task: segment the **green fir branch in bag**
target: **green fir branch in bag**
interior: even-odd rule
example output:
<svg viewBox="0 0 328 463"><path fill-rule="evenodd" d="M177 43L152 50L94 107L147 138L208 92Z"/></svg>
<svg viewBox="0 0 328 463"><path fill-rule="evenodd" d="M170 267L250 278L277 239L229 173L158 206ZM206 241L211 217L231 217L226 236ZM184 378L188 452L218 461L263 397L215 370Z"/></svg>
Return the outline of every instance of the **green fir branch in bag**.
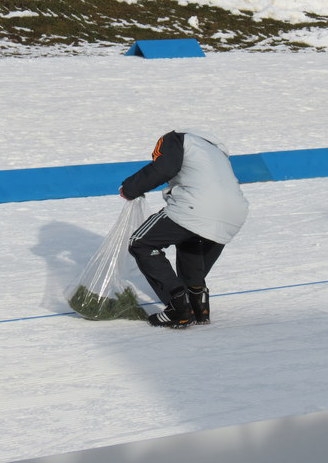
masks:
<svg viewBox="0 0 328 463"><path fill-rule="evenodd" d="M141 320L147 320L148 316L142 307L138 304L136 295L130 287L125 288L122 293L115 293L115 298L100 297L95 293L90 292L86 287L81 285L78 288L72 297L69 301L70 306L77 312L85 318L91 320L111 320L118 319Z"/></svg>

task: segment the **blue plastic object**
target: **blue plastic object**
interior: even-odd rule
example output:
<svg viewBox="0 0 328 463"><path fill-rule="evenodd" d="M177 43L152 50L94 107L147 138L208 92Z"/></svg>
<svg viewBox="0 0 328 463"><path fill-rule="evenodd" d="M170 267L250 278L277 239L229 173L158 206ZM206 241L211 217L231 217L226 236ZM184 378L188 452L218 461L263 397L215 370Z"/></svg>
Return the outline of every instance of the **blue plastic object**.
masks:
<svg viewBox="0 0 328 463"><path fill-rule="evenodd" d="M125 54L127 56L140 56L147 59L170 58L206 57L197 40L192 38L190 39L171 39L149 40L140 40L135 42L132 46Z"/></svg>

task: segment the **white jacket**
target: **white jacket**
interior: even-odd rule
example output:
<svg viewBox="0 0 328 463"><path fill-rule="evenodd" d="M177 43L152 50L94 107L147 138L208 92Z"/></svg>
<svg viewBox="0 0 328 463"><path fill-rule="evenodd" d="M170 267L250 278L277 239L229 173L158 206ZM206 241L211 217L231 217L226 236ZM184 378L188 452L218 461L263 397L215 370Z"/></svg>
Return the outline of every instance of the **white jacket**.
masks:
<svg viewBox="0 0 328 463"><path fill-rule="evenodd" d="M185 133L183 146L184 150L182 167L178 174L169 181L169 187L163 190L163 196L167 204L165 208L168 217L175 222L187 229L207 239L223 244L228 243L240 229L245 221L248 211L248 202L244 197L233 171L230 162L219 141L211 135L198 132L188 133L184 130L180 131Z"/></svg>

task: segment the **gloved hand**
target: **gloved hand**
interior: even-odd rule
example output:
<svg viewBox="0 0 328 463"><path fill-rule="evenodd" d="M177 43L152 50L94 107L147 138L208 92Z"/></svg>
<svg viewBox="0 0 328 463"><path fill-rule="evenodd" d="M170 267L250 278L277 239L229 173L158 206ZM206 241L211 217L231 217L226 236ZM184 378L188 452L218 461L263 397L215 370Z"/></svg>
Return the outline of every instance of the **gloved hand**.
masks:
<svg viewBox="0 0 328 463"><path fill-rule="evenodd" d="M123 190L123 186L121 185L119 188L119 193L121 197L127 200L129 200L124 194Z"/></svg>
<svg viewBox="0 0 328 463"><path fill-rule="evenodd" d="M125 195L123 190L123 186L122 184L119 188L119 193L121 197L129 201L133 200L134 199L136 198L129 198L126 196ZM142 197L145 198L145 194L142 194L138 197Z"/></svg>

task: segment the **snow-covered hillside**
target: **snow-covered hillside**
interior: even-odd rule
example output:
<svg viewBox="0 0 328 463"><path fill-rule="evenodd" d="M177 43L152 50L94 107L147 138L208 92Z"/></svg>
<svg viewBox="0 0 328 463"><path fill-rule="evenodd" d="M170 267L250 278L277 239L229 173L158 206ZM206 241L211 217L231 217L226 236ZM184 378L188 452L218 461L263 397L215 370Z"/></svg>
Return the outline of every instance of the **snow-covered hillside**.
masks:
<svg viewBox="0 0 328 463"><path fill-rule="evenodd" d="M82 54L106 54L108 47L121 45L121 52L126 51L135 40L192 37L197 39L205 51L234 51L238 50L261 51L327 51L328 45L327 25L328 9L326 0L295 0L286 2L282 0L178 0L113 0L109 2L95 0L91 3L80 0L71 1L39 0L10 0L0 5L0 56L44 56Z"/></svg>

